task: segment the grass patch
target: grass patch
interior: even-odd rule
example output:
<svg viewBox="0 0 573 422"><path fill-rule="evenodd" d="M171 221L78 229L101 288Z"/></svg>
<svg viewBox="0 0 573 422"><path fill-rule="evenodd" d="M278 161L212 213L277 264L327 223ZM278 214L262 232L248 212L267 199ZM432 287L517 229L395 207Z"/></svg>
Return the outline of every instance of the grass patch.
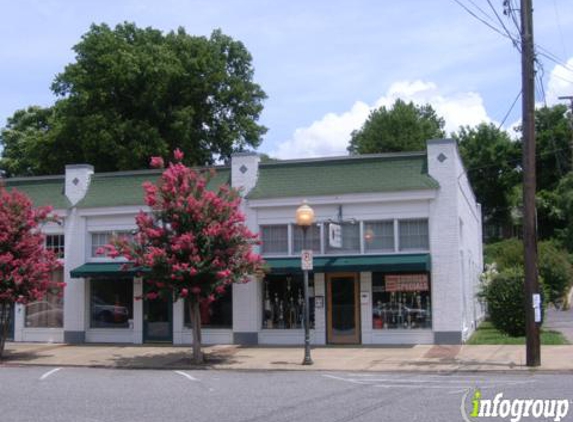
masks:
<svg viewBox="0 0 573 422"><path fill-rule="evenodd" d="M467 342L470 345L525 345L525 337L512 337L498 330L488 321L483 321ZM566 338L559 332L541 329L541 345L565 345L569 344Z"/></svg>

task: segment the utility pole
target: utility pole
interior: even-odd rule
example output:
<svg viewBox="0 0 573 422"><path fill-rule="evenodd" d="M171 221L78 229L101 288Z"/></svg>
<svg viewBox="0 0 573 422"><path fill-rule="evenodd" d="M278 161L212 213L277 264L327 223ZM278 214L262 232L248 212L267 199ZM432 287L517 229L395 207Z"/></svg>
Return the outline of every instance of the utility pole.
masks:
<svg viewBox="0 0 573 422"><path fill-rule="evenodd" d="M571 112L569 122L570 127L572 132L571 135L572 136L571 143L571 155L572 153L571 160L572 158L571 166L572 172L573 170L573 95L569 95L571 96L559 96L558 99L563 100L569 100L570 102L570 106Z"/></svg>
<svg viewBox="0 0 573 422"><path fill-rule="evenodd" d="M532 7L532 0L521 0L521 36L522 58L522 86L523 94L522 98L523 130L523 202L524 206L523 227L525 281L524 290L525 295L526 339L526 364L531 367L540 365L540 338L539 325L541 318L537 260L536 211L535 201L536 185L536 164L535 160L536 150L535 144L534 95L535 82Z"/></svg>

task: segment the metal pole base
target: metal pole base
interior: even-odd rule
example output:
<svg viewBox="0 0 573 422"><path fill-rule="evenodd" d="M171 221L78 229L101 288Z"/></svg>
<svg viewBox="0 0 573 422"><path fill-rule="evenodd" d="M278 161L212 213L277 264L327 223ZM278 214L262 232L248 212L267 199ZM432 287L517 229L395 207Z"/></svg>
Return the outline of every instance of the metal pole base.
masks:
<svg viewBox="0 0 573 422"><path fill-rule="evenodd" d="M313 365L313 361L310 356L305 356L303 361L302 364L303 365Z"/></svg>

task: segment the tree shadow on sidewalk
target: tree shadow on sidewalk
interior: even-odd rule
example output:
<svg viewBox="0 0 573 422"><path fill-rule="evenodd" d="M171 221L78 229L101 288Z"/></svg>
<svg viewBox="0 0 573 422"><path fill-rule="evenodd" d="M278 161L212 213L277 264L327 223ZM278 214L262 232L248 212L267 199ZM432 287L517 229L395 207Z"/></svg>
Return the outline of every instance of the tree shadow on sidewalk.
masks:
<svg viewBox="0 0 573 422"><path fill-rule="evenodd" d="M0 365L5 364L16 364L19 362L31 362L37 359L54 357L56 354L47 352L61 348L63 344L49 344L51 345L36 346L32 348L23 349L6 347L0 360Z"/></svg>
<svg viewBox="0 0 573 422"><path fill-rule="evenodd" d="M185 369L202 370L211 369L218 365L231 365L238 362L234 356L237 350L212 350L204 352L204 358L205 362L202 364L195 364L193 360L193 356L191 348L181 348L181 350L165 353L152 353L143 355L131 356L127 356L119 354L112 354L109 359L110 365L119 368L146 369Z"/></svg>

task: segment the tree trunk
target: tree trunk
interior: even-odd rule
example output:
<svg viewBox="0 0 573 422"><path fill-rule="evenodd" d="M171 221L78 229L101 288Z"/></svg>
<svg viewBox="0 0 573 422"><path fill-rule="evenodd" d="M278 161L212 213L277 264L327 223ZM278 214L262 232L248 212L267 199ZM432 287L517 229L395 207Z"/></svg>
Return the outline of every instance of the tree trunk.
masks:
<svg viewBox="0 0 573 422"><path fill-rule="evenodd" d="M200 305L199 301L195 299L189 300L190 306L190 313L192 325L193 341L193 360L195 364L204 364L204 359L201 346L201 322Z"/></svg>
<svg viewBox="0 0 573 422"><path fill-rule="evenodd" d="M6 339L8 334L8 330L10 325L11 316L12 312L11 313L12 306L11 308L11 303L3 301L4 302L0 302L0 360L2 360L3 353Z"/></svg>

